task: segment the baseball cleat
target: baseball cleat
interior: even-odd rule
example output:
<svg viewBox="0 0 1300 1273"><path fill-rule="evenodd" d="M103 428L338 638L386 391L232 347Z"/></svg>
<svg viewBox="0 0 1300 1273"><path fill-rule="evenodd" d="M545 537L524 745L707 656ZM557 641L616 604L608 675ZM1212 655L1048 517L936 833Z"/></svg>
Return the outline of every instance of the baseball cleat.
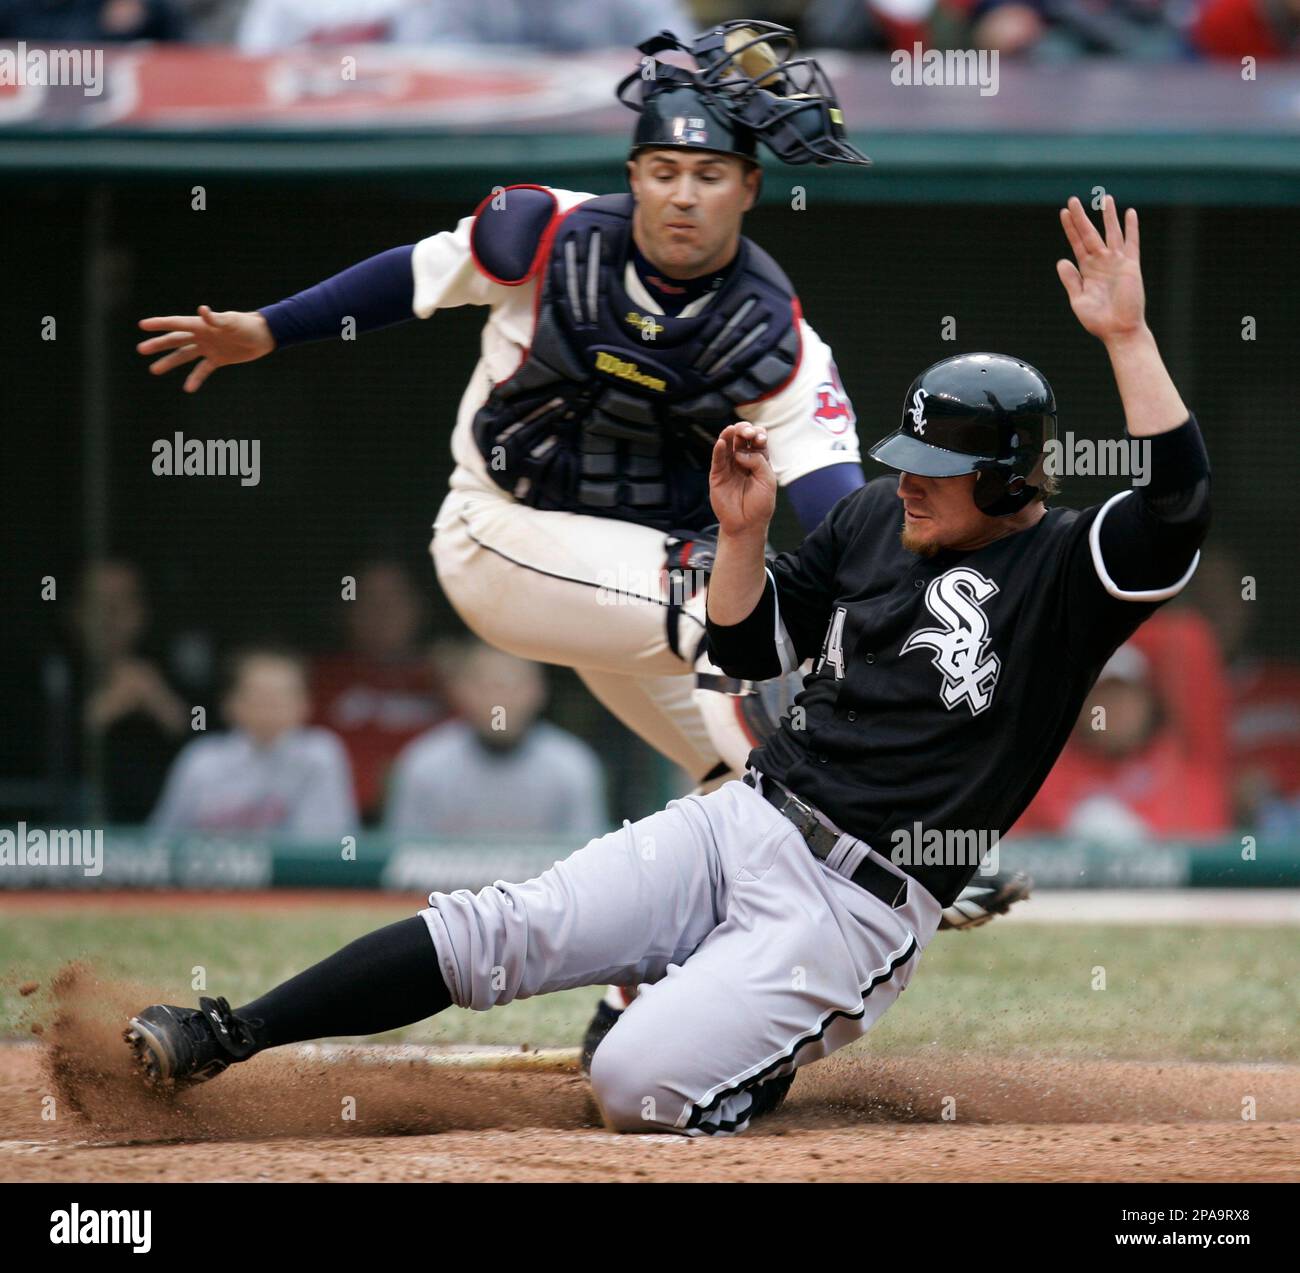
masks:
<svg viewBox="0 0 1300 1273"><path fill-rule="evenodd" d="M748 1117L752 1120L773 1113L783 1104L795 1077L795 1072L770 1079L752 1090L753 1102Z"/></svg>
<svg viewBox="0 0 1300 1273"><path fill-rule="evenodd" d="M225 998L202 997L198 1009L155 1004L131 1019L123 1034L149 1086L167 1087L205 1082L215 1077L231 1064L251 1057L259 1049L247 1023L236 1016Z"/></svg>
<svg viewBox="0 0 1300 1273"><path fill-rule="evenodd" d="M593 1056L598 1046L620 1018L622 1012L602 999L598 1004L595 1012L587 1028L581 1045L580 1066L583 1073L590 1074Z"/></svg>
<svg viewBox="0 0 1300 1273"><path fill-rule="evenodd" d="M1033 886L1033 880L1023 872L1010 875L992 875L979 878L968 885L951 905L943 909L939 930L962 930L983 925L998 915L1006 913L1012 905L1029 897Z"/></svg>

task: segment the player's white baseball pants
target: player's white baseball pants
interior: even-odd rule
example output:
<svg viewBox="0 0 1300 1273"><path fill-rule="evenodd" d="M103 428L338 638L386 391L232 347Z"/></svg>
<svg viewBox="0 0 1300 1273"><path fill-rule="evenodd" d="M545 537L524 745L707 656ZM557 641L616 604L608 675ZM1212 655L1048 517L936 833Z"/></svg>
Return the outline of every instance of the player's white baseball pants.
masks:
<svg viewBox="0 0 1300 1273"><path fill-rule="evenodd" d="M708 794L683 797L655 814L591 842L532 881L432 895L423 913L455 1003L478 1010L539 994L605 982L640 985L640 993L596 1051L590 1079L604 1118L615 1130L701 1134L745 1130L755 1086L827 1055L865 1033L906 987L940 920L940 906L914 879L905 905L895 910L849 879L868 850L862 842L843 835L826 863L815 858L796 829L752 788L735 780ZM898 871L885 857L872 855L894 875Z"/></svg>
<svg viewBox="0 0 1300 1273"><path fill-rule="evenodd" d="M703 633L703 593L687 603L681 623L683 658L674 653L667 640L667 606L661 575L665 557L664 533L631 523L564 512L536 511L459 468L436 520L431 551L440 584L461 618L485 642L520 657L574 668L595 697L630 728L698 781L716 764L720 755L696 700L691 653Z"/></svg>

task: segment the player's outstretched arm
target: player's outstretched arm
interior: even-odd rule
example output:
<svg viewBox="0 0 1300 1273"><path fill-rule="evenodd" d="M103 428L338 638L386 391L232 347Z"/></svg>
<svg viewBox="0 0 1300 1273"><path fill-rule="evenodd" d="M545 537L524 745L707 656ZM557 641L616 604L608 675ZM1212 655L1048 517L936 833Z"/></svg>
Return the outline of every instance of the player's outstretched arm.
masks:
<svg viewBox="0 0 1300 1273"><path fill-rule="evenodd" d="M1113 197L1106 194L1103 205L1104 240L1076 196L1058 213L1075 261L1057 260L1057 273L1067 293L1072 310L1084 328L1103 342L1111 361L1131 437L1151 437L1174 430L1190 416L1166 368L1145 318L1145 300L1140 261L1138 215L1134 208L1128 208L1122 229Z"/></svg>
<svg viewBox="0 0 1300 1273"><path fill-rule="evenodd" d="M164 333L139 342L137 352L147 357L160 353L165 354L150 365L150 372L156 376L199 359L183 383L184 392L195 393L218 367L253 361L272 352L277 346L267 321L260 312L214 311L202 304L194 316L151 317L139 320L141 330Z"/></svg>
<svg viewBox="0 0 1300 1273"><path fill-rule="evenodd" d="M728 425L720 434L713 451L709 482L712 507L719 524L719 539L707 597L708 618L721 626L732 626L750 616L763 593L766 581L764 552L768 528L775 509L777 481L767 454L766 432L750 423Z"/></svg>

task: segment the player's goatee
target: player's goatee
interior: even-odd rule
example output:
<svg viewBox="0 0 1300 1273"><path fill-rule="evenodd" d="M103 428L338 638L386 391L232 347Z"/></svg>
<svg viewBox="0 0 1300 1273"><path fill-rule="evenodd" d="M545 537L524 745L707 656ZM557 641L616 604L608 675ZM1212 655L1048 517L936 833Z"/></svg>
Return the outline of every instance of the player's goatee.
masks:
<svg viewBox="0 0 1300 1273"><path fill-rule="evenodd" d="M924 558L930 558L936 555L941 549L939 544L921 539L912 534L905 525L900 532L900 541L905 550Z"/></svg>

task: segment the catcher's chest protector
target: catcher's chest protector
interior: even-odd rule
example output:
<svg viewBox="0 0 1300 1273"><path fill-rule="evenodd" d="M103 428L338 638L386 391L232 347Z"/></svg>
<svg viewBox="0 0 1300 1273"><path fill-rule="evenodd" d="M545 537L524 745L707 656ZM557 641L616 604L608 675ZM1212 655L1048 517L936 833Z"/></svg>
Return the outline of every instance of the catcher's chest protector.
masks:
<svg viewBox="0 0 1300 1273"><path fill-rule="evenodd" d="M714 520L709 507L707 478L712 448L721 429L737 419L735 407L774 393L793 376L799 360L798 300L782 271L763 249L742 237L736 266L701 315L687 318L643 314L623 288L634 202L630 195L611 195L587 201L553 223L549 251L543 245L537 318L530 350L514 376L495 387L474 420L474 437L495 483L533 507L612 517L664 529L697 528ZM481 213L475 232L478 260L488 258L493 246Z"/></svg>

